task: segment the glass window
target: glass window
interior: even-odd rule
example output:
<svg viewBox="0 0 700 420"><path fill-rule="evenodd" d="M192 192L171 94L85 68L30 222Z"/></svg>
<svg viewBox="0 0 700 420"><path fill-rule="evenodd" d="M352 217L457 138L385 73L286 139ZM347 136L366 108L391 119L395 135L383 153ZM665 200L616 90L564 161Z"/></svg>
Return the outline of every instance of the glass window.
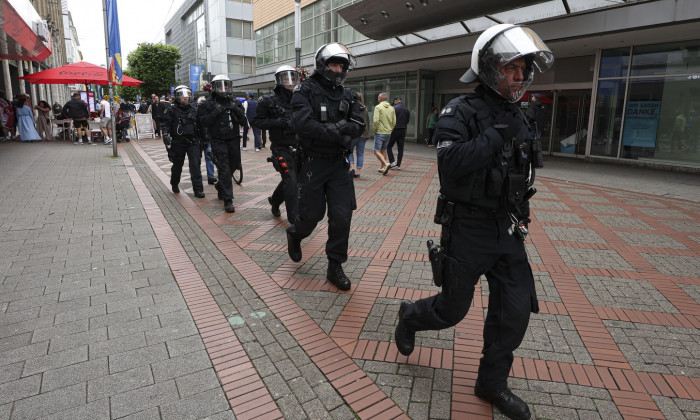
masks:
<svg viewBox="0 0 700 420"><path fill-rule="evenodd" d="M690 41L666 44L642 46L634 47L633 52L632 67L631 76L642 76L666 74L687 74L700 72L700 40Z"/></svg>
<svg viewBox="0 0 700 420"><path fill-rule="evenodd" d="M253 74L254 70L254 63L255 57L234 56L230 55L228 57L228 74Z"/></svg>
<svg viewBox="0 0 700 420"><path fill-rule="evenodd" d="M599 78L616 77L626 77L628 72L630 49L628 46L623 48L609 49L601 51L600 73Z"/></svg>
<svg viewBox="0 0 700 420"><path fill-rule="evenodd" d="M633 159L656 159L681 162L700 163L700 157L697 152L700 136L700 80L686 77L673 77L669 78L636 79L630 80L629 97L626 109L622 138L622 158Z"/></svg>
<svg viewBox="0 0 700 420"><path fill-rule="evenodd" d="M626 83L624 79L622 80L603 80L599 81L591 142L590 155L597 156L617 157L619 143L620 139L625 88Z"/></svg>

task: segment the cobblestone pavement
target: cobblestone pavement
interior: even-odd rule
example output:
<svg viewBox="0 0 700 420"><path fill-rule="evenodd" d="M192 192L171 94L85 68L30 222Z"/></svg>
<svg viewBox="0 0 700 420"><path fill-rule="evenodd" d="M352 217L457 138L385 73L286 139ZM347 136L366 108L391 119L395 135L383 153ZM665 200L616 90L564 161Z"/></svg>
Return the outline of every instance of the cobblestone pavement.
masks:
<svg viewBox="0 0 700 420"><path fill-rule="evenodd" d="M121 144L118 159L107 146L75 146L68 143L0 144L0 291L0 419L48 418L377 419L505 418L473 394L489 287L483 280L465 321L449 330L417 333L416 351L408 358L398 354L392 342L399 302L435 294L424 241L440 236L432 217L439 186L433 149L408 144L401 170L382 177L369 153L362 176L355 181L358 209L354 212L346 274L354 281L351 291L340 292L325 281L325 220L303 246L303 261L294 264L286 255L285 220L271 216L267 199L280 179L265 160L268 150L243 152L244 181L234 189L236 213L226 214L212 186L205 185L205 199L194 198L186 168L178 195L169 191L169 161L158 139ZM509 385L528 402L536 419L700 418L700 209L696 179L683 173L670 189L667 174L595 164L595 171L578 161L550 158L537 183L530 236L526 245L535 275L541 311L533 315L525 339L517 351ZM621 176L630 180L630 191L620 187Z"/></svg>

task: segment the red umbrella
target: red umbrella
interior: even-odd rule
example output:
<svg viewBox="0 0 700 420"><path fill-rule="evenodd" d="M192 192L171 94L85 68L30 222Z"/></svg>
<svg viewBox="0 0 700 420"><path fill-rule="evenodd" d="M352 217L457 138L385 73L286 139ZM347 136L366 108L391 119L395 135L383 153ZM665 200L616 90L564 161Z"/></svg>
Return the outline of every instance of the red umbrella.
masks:
<svg viewBox="0 0 700 420"><path fill-rule="evenodd" d="M108 76L107 69L87 62L78 62L26 75L19 78L35 84L86 84L108 85ZM123 74L122 82L122 86L137 86L143 82Z"/></svg>

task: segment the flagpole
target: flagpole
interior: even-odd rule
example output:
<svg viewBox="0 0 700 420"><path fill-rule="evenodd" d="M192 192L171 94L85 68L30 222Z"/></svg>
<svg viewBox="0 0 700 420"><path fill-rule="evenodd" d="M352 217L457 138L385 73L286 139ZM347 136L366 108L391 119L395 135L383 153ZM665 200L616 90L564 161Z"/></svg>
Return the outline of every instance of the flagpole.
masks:
<svg viewBox="0 0 700 420"><path fill-rule="evenodd" d="M112 136L112 141L113 157L118 157L117 138L115 131L115 113L112 106L113 102L113 84L111 80L109 80L109 65L110 61L109 46L109 41L107 17L107 13L106 0L102 0L103 6L104 27L105 39L107 74L108 72L109 102L111 119L110 123Z"/></svg>

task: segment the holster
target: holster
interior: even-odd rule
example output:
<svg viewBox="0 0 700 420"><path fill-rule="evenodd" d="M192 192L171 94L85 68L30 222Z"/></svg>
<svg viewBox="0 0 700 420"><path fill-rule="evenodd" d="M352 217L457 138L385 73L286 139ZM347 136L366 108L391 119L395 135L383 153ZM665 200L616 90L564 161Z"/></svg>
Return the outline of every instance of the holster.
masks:
<svg viewBox="0 0 700 420"><path fill-rule="evenodd" d="M445 249L439 245L435 245L432 240L428 240L427 243L429 260L431 265L433 276L433 281L436 287L441 287L443 282L443 273L445 254Z"/></svg>

